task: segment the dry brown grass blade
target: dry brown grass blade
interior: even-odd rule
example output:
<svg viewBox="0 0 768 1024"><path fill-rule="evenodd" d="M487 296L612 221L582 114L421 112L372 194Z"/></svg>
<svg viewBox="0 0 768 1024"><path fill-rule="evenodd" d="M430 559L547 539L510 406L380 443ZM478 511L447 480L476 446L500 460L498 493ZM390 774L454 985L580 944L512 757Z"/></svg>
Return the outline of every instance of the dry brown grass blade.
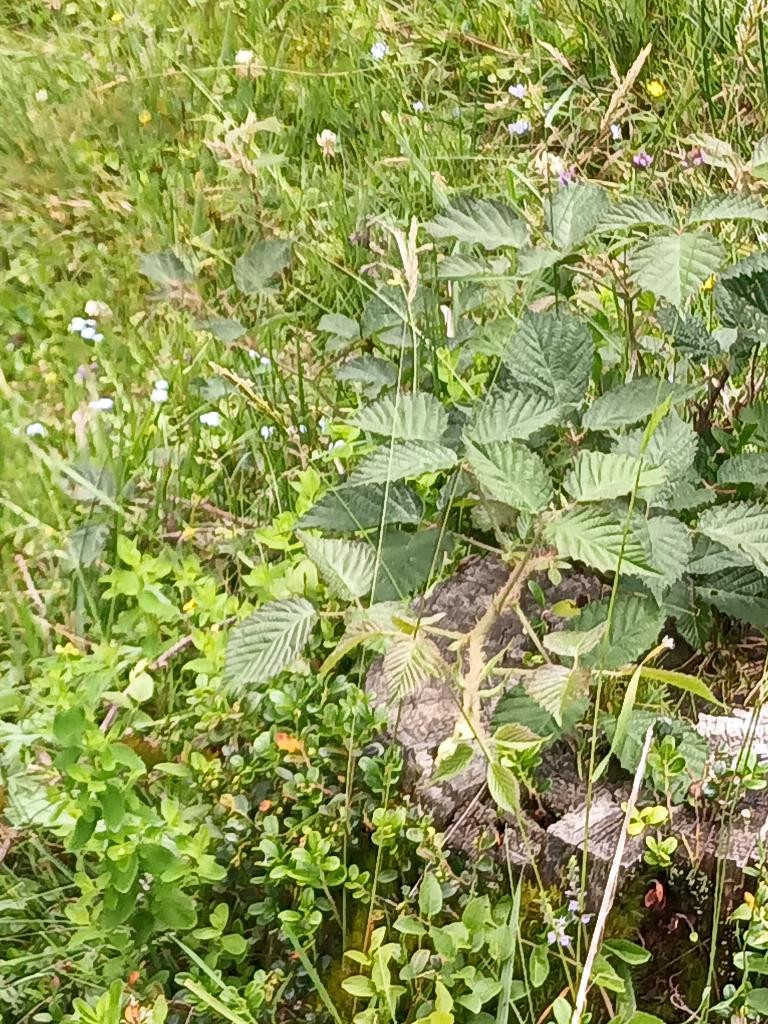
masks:
<svg viewBox="0 0 768 1024"><path fill-rule="evenodd" d="M601 137L608 130L616 113L621 107L624 100L634 85L652 49L652 44L648 43L638 55L624 78L613 92L607 108L600 124L600 133Z"/></svg>

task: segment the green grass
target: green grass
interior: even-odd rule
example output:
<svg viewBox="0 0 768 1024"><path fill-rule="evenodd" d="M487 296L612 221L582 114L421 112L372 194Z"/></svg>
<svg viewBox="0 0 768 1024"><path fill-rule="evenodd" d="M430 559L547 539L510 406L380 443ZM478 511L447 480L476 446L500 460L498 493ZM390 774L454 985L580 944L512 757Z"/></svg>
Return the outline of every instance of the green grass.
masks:
<svg viewBox="0 0 768 1024"><path fill-rule="evenodd" d="M685 209L701 195L744 184L745 175L714 167L683 168L681 158L703 133L725 141L746 161L764 129L768 71L760 4L613 2L361 2L142 0L134 5L20 0L0 14L0 221L3 231L0 288L0 578L3 582L0 700L40 691L52 707L80 681L59 668L76 646L94 645L104 658L94 714L128 671L108 658L152 661L180 636L193 635L199 666L175 675L154 711L168 760L185 759L210 735L213 760L240 718L214 686L224 657L218 627L244 603L282 597L320 584L290 530L320 489L337 481L353 450L343 416L358 400L335 380L342 354L318 325L324 313L358 318L375 287L404 280L392 230L429 218L456 193L506 198L535 224L542 198L556 186L540 169L547 148L584 179L601 181L617 193L636 190ZM8 959L31 957L31 966L16 970L7 1020L61 1020L76 995L95 997L127 968L120 949L104 967L97 934L83 938L70 975L58 967L72 923L49 904L72 883L73 868L60 845L44 845L31 829L3 876L9 898L34 906L32 932L14 932ZM101 576L118 565L117 536L133 537L144 554L173 559L173 573L162 577L188 610L177 620L127 621L121 596L105 597ZM325 683L283 706L276 695L259 728L312 727L307 701L320 722L316 743L342 746L363 711L340 723L325 708ZM235 261L256 241L275 238L292 241L291 267L260 295L244 295L233 282ZM138 271L141 255L172 250L194 278L184 286L160 287ZM175 992L175 972L193 969L165 947L148 955L151 997ZM67 330L90 299L109 305L98 346ZM435 317L430 389L446 395L457 380L439 363L443 324ZM237 320L245 331L229 345L199 325L211 317ZM240 992L230 1020L260 1020L261 1007ZM602 325L604 295L584 291L578 299ZM616 143L602 121L612 99L625 139ZM51 913L64 938L53 953L40 923ZM199 783L213 807L232 775ZM335 155L325 157L315 138L326 128L338 135ZM626 90L621 83L647 43L653 50ZM726 229L724 236L735 255L752 247L743 234ZM531 121L530 133L512 139L505 126L520 117ZM647 173L634 168L631 156L644 148L655 158ZM168 381L168 401L156 405L150 396L157 379ZM269 984L286 984L285 950L269 949L283 965ZM45 1017L51 975L65 985ZM418 253L426 277L434 270L435 255L426 247ZM234 59L243 48L255 55L245 74ZM112 411L95 411L88 404L105 396L115 401ZM326 618L323 654L334 644L333 620ZM664 96L653 100L646 87L654 79L664 84ZM206 427L199 416L218 411L221 426ZM522 81L526 99L510 98L507 87ZM370 46L386 40L388 54L375 61ZM250 134L240 129L250 116L263 124ZM44 437L26 434L32 423L43 423ZM217 1020L213 1000L199 1019ZM294 946L307 933L291 922ZM390 810L390 774L387 768L384 805ZM606 261L588 267L600 282ZM341 801L356 802L350 781ZM298 1004L311 985L300 978ZM134 728L151 732L149 715ZM501 285L499 306L513 294Z"/></svg>

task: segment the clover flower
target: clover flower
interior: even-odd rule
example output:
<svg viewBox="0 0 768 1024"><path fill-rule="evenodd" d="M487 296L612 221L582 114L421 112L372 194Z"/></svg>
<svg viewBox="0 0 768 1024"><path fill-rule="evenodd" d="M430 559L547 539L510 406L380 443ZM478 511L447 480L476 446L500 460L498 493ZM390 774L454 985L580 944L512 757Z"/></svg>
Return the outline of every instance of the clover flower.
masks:
<svg viewBox="0 0 768 1024"><path fill-rule="evenodd" d="M654 160L653 156L643 149L634 154L632 160L635 167L641 169L646 169L650 167Z"/></svg>
<svg viewBox="0 0 768 1024"><path fill-rule="evenodd" d="M335 149L338 139L336 133L331 130L326 128L321 131L316 137L316 142L321 148L324 157L329 158L335 156Z"/></svg>
<svg viewBox="0 0 768 1024"><path fill-rule="evenodd" d="M529 132L531 128L530 121L524 118L520 118L515 121L508 124L507 127L510 137L521 136Z"/></svg>

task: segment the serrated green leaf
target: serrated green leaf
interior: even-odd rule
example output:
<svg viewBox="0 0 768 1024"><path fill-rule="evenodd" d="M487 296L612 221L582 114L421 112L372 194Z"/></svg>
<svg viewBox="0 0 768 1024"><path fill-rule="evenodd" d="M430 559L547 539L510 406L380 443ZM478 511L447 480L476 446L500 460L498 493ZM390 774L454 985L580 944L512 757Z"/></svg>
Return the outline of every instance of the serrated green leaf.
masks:
<svg viewBox="0 0 768 1024"><path fill-rule="evenodd" d="M563 706L566 694L571 678L572 670L564 666L552 664L546 664L537 668L523 677L523 685L527 694L552 716L557 725L562 727L562 718Z"/></svg>
<svg viewBox="0 0 768 1024"><path fill-rule="evenodd" d="M434 395L423 392L417 392L385 397L359 410L352 419L352 424L363 430L401 440L438 442L448 427L448 411Z"/></svg>
<svg viewBox="0 0 768 1024"><path fill-rule="evenodd" d="M699 521L699 529L701 533L732 551L737 551L747 556L764 575L768 575L768 505L752 502L737 502L710 508L702 514Z"/></svg>
<svg viewBox="0 0 768 1024"><path fill-rule="evenodd" d="M487 250L494 250L503 246L518 248L526 243L528 234L526 226L513 209L498 200L458 197L431 221L424 225L426 230L437 238L452 237L464 242L481 245Z"/></svg>
<svg viewBox="0 0 768 1024"><path fill-rule="evenodd" d="M575 506L562 514L545 527L545 538L556 547L561 558L582 562L591 567L604 572L616 571L622 554L622 543L625 529L624 524L610 511L595 505ZM645 545L629 530L624 547L622 565L625 572L634 569L653 572Z"/></svg>
<svg viewBox="0 0 768 1024"><path fill-rule="evenodd" d="M525 389L538 391L547 395L555 405L575 404L583 399L591 374L594 355L594 344L586 324L567 315L550 313L527 314L504 349L503 360L511 377Z"/></svg>
<svg viewBox="0 0 768 1024"><path fill-rule="evenodd" d="M335 377L337 381L356 383L362 385L361 391L369 398L375 397L383 390L396 384L398 377L397 367L387 359L370 355L364 355L349 359L336 369Z"/></svg>
<svg viewBox="0 0 768 1024"><path fill-rule="evenodd" d="M586 411L583 418L583 425L591 430L615 430L641 421L647 418L667 400L684 397L688 392L661 378L649 377L640 377L611 389L596 399Z"/></svg>
<svg viewBox="0 0 768 1024"><path fill-rule="evenodd" d="M414 479L424 474L448 470L458 462L455 451L433 442L415 441L401 441L377 448L368 456L362 460L350 478L350 484L384 483L405 479Z"/></svg>
<svg viewBox="0 0 768 1024"><path fill-rule="evenodd" d="M377 579L374 591L374 600L380 602L400 599L422 588L428 581L433 568L439 570L443 557L453 549L453 536L447 532L443 533L438 529L427 529L414 533L393 529L385 532L381 548Z"/></svg>
<svg viewBox="0 0 768 1024"><path fill-rule="evenodd" d="M569 252L581 243L600 221L608 201L605 189L595 185L576 183L557 190L545 209L546 222L551 232L555 246L563 252Z"/></svg>
<svg viewBox="0 0 768 1024"><path fill-rule="evenodd" d="M707 279L719 270L725 254L722 244L709 234L702 232L689 232L681 234L657 235L636 244L628 253L630 272L635 282L643 289L679 307L696 294Z"/></svg>
<svg viewBox="0 0 768 1024"><path fill-rule="evenodd" d="M639 568L627 567L627 572L642 578L659 600L674 583L681 579L689 564L691 558L693 543L690 531L680 520L669 516L659 516L647 520L638 518L633 524L634 534L639 538L647 536L646 548L651 573Z"/></svg>
<svg viewBox="0 0 768 1024"><path fill-rule="evenodd" d="M508 277L511 262L505 257L498 257L492 260L461 254L452 254L440 261L437 266L437 276L439 280L462 280L466 281L496 279Z"/></svg>
<svg viewBox="0 0 768 1024"><path fill-rule="evenodd" d="M746 307L763 316L768 315L768 253L756 253L724 270L718 277L716 289L716 297L723 291L740 300ZM733 326L740 326L737 321ZM721 307L718 301L718 312Z"/></svg>
<svg viewBox="0 0 768 1024"><path fill-rule="evenodd" d="M383 484L366 484L356 485L346 483L325 494L302 518L298 524L300 528L318 528L333 532L345 533L378 528L382 523L395 524L418 525L423 517L423 503L417 494L402 483L391 484L388 488ZM384 513L386 500L386 516Z"/></svg>
<svg viewBox="0 0 768 1024"><path fill-rule="evenodd" d="M636 227L651 225L662 227L675 227L675 221L671 214L664 208L650 200L639 196L627 196L610 205L603 211L596 229L602 232L613 231L620 231Z"/></svg>
<svg viewBox="0 0 768 1024"><path fill-rule="evenodd" d="M577 501L591 502L617 498L633 491L637 482L639 489L660 487L666 480L666 469L662 466L652 466L647 459L641 470L639 458L631 455L582 450L577 455L572 468L566 476L563 485L566 491Z"/></svg>
<svg viewBox="0 0 768 1024"><path fill-rule="evenodd" d="M727 459L718 467L717 482L725 485L745 483L764 486L768 484L768 453L743 453Z"/></svg>
<svg viewBox="0 0 768 1024"><path fill-rule="evenodd" d="M546 395L537 391L517 390L494 395L478 405L473 412L473 416L464 433L476 444L483 444L527 439L536 432L560 421L563 414L560 408Z"/></svg>
<svg viewBox="0 0 768 1024"><path fill-rule="evenodd" d="M593 650L601 641L607 630L607 624L600 623L589 630L555 630L546 635L543 639L543 644L546 649L559 657L570 658L579 658Z"/></svg>
<svg viewBox="0 0 768 1024"><path fill-rule="evenodd" d="M313 606L303 598L292 598L266 604L238 624L231 632L227 648L226 666L224 676L226 682L240 689L252 684L262 684L267 682L295 660L308 640L316 619L316 612Z"/></svg>
<svg viewBox="0 0 768 1024"><path fill-rule="evenodd" d="M707 197L697 202L690 211L687 220L688 224L715 222L723 220L746 220L762 222L768 221L768 208L756 197L732 193Z"/></svg>
<svg viewBox="0 0 768 1024"><path fill-rule="evenodd" d="M645 464L665 467L667 477L666 482L657 487L647 487L641 496L651 505L666 505L682 480L686 478L692 469L698 451L699 437L691 424L680 417L673 409L660 423L645 447ZM644 431L636 430L618 438L613 451L639 456L644 446Z"/></svg>
<svg viewBox="0 0 768 1024"><path fill-rule="evenodd" d="M765 576L756 568L750 565L722 569L710 576L701 577L696 580L695 592L696 596L730 617L747 622L760 629L768 628L768 597L766 593Z"/></svg>
<svg viewBox="0 0 768 1024"><path fill-rule="evenodd" d="M522 276L528 276L550 268L565 258L566 254L555 249L540 247L524 248L519 250L517 260L517 275Z"/></svg>
<svg viewBox="0 0 768 1024"><path fill-rule="evenodd" d="M694 547L688 567L688 573L695 575L713 575L728 569L748 567L752 569L751 560L745 555L737 551L732 551L705 536L698 535L695 540Z"/></svg>
<svg viewBox="0 0 768 1024"><path fill-rule="evenodd" d="M264 291L272 280L289 264L291 256L291 242L281 239L259 241L235 261L233 272L234 280L238 289L246 295L257 294Z"/></svg>
<svg viewBox="0 0 768 1024"><path fill-rule="evenodd" d="M519 722L509 722L500 726L495 730L493 738L497 749L506 750L521 750L530 749L543 743L543 738L535 733L527 726Z"/></svg>
<svg viewBox="0 0 768 1024"><path fill-rule="evenodd" d="M314 562L323 578L328 584L332 593L343 600L350 601L364 596L370 591L374 578L376 563L376 549L370 544L363 542L317 537L301 531L296 531L310 559Z"/></svg>
<svg viewBox="0 0 768 1024"><path fill-rule="evenodd" d="M471 471L486 494L520 511L537 512L547 507L553 496L552 482L542 458L520 443L513 442L496 442L479 447L467 441L467 459Z"/></svg>
<svg viewBox="0 0 768 1024"><path fill-rule="evenodd" d="M168 287L192 281L193 276L171 249L158 252L142 254L139 258L139 267L141 274L157 284Z"/></svg>
<svg viewBox="0 0 768 1024"><path fill-rule="evenodd" d="M709 636L712 625L712 608L698 600L690 580L683 580L674 585L665 596L663 605L666 615L674 620L678 632L694 650L702 650Z"/></svg>
<svg viewBox="0 0 768 1024"><path fill-rule="evenodd" d="M656 315L659 323L665 332L673 337L675 348L679 351L696 359L701 360L708 359L719 354L720 346L701 318L695 315L683 312L672 306L658 308Z"/></svg>
<svg viewBox="0 0 768 1024"><path fill-rule="evenodd" d="M468 743L460 742L452 752L445 757L438 760L431 779L432 783L448 781L460 775L473 759L474 755L472 748Z"/></svg>
<svg viewBox="0 0 768 1024"><path fill-rule="evenodd" d="M655 645L665 622L665 612L651 596L620 592L615 600L610 630L595 649L582 656L581 661L583 665L613 670L635 662ZM606 622L610 603L608 599L590 603L582 612L576 623L585 631L593 629L596 625Z"/></svg>
<svg viewBox="0 0 768 1024"><path fill-rule="evenodd" d="M438 679L444 676L446 667L438 649L432 640L423 635L400 637L392 643L382 659L382 676L387 685L392 700L400 700L412 692L420 685L430 679Z"/></svg>
<svg viewBox="0 0 768 1024"><path fill-rule="evenodd" d="M519 805L519 784L511 769L497 762L491 762L488 766L486 779L490 794L495 803L503 810L513 814L517 812Z"/></svg>

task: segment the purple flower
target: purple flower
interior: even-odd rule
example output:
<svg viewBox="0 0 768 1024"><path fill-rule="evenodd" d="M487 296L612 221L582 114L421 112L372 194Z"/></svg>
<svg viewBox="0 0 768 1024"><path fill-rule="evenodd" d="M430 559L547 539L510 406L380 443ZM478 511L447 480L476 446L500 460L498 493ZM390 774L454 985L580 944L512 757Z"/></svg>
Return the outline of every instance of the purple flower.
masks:
<svg viewBox="0 0 768 1024"><path fill-rule="evenodd" d="M527 86L523 83L517 83L509 86L508 91L509 95L516 99L520 100L524 99L527 93Z"/></svg>
<svg viewBox="0 0 768 1024"><path fill-rule="evenodd" d="M558 179L561 187L566 187L575 181L577 170L574 164L570 168L566 168L560 172Z"/></svg>
<svg viewBox="0 0 768 1024"><path fill-rule="evenodd" d="M508 124L507 127L509 133L511 137L524 135L531 130L531 124L526 118L521 118Z"/></svg>
<svg viewBox="0 0 768 1024"><path fill-rule="evenodd" d="M643 149L634 154L632 160L635 167L641 169L646 169L652 165L654 159L653 156Z"/></svg>

